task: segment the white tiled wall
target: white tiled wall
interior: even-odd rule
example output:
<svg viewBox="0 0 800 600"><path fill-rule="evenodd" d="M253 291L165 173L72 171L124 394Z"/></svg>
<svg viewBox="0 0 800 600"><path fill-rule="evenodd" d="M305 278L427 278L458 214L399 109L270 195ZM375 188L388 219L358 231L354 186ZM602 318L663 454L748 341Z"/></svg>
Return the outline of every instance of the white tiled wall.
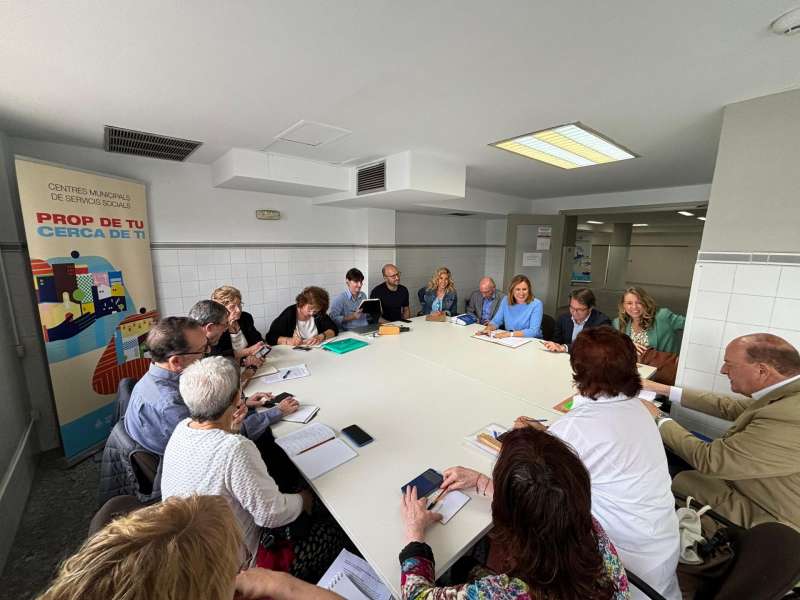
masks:
<svg viewBox="0 0 800 600"><path fill-rule="evenodd" d="M719 374L726 345L734 338L751 333L767 332L779 335L800 349L800 266L764 264L697 261L695 268L677 378L677 384L730 393L728 378Z"/></svg>
<svg viewBox="0 0 800 600"><path fill-rule="evenodd" d="M242 291L245 310L253 315L257 329L263 332L277 315L288 305L293 303L296 295L304 286L315 285L325 288L332 296L343 290L346 270L356 266L366 274L369 270L367 249L339 247L321 248L315 247L271 248L189 248L175 249L153 249L152 254L159 309L163 315L185 315L196 301L209 298L212 290L221 285L233 285Z"/></svg>

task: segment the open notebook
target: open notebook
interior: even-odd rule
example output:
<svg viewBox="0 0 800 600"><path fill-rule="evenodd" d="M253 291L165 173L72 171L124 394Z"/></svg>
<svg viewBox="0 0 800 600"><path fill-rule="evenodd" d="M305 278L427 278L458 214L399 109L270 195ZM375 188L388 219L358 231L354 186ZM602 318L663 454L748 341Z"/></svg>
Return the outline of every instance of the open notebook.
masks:
<svg viewBox="0 0 800 600"><path fill-rule="evenodd" d="M473 334L472 338L497 344L512 348L517 348L534 340L533 338L517 337L510 337L498 338L487 335L481 335ZM497 333L503 330L495 330Z"/></svg>
<svg viewBox="0 0 800 600"><path fill-rule="evenodd" d="M348 551L344 548L317 583L321 587L336 592L347 600L391 600L391 591L386 587L372 567L362 558Z"/></svg>
<svg viewBox="0 0 800 600"><path fill-rule="evenodd" d="M356 457L357 453L349 446L337 437L333 429L321 423L314 423L303 427L291 433L276 439L276 444L282 448L307 479L313 479Z"/></svg>

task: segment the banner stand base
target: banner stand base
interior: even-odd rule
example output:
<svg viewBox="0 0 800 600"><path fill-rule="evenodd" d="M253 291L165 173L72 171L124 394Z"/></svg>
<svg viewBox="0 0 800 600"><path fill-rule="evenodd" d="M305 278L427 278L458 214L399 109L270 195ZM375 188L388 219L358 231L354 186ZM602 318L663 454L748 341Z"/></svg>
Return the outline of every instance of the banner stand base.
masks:
<svg viewBox="0 0 800 600"><path fill-rule="evenodd" d="M94 445L71 457L62 457L59 462L61 468L68 469L73 467L87 459L102 451L105 445L106 439Z"/></svg>

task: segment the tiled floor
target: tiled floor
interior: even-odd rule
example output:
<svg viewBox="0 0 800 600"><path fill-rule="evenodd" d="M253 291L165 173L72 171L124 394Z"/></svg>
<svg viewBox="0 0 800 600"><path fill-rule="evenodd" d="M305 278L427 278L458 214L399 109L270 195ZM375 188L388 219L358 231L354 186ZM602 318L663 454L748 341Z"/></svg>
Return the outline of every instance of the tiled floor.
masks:
<svg viewBox="0 0 800 600"><path fill-rule="evenodd" d="M64 469L60 463L60 452L52 451L42 455L26 509L0 580L0 600L25 600L32 599L47 586L61 561L76 551L85 539L89 523L97 508L97 494L99 478L99 464L91 457L69 469Z"/></svg>

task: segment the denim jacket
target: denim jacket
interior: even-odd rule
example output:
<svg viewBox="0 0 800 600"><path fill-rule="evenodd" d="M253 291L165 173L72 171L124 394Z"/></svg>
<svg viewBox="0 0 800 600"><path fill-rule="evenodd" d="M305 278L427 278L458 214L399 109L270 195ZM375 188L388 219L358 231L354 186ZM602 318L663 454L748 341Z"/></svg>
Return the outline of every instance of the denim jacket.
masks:
<svg viewBox="0 0 800 600"><path fill-rule="evenodd" d="M456 292L446 292L442 300L442 310L451 315L458 314L457 307L457 296ZM437 290L433 289L425 289L421 308L423 316L431 313L433 303L436 299Z"/></svg>

